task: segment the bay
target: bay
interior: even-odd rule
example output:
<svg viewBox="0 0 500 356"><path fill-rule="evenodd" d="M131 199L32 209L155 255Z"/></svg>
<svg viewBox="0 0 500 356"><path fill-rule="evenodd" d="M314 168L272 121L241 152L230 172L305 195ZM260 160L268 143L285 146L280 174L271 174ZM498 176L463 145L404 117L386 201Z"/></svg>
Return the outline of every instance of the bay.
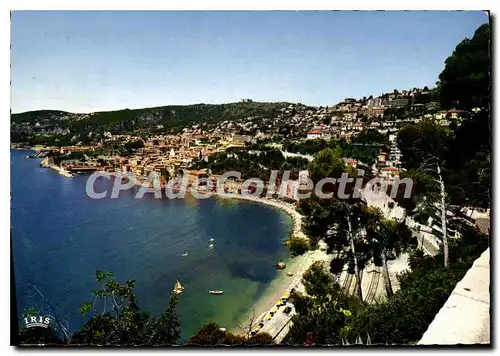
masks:
<svg viewBox="0 0 500 356"><path fill-rule="evenodd" d="M156 199L149 193L141 199L134 198L137 189L121 192L119 198L95 200L88 198L85 193L86 176L66 178L49 169L38 167L39 159L25 159L29 151L11 150L11 228L18 313L33 305L46 312L48 308L44 298L53 306L59 319L66 321L75 333L86 321L77 311L82 303L93 301L92 291L98 288L94 278L97 269L113 272L117 280L135 279L140 308L158 316L166 307L176 279L186 288L180 296L178 310L182 324L182 337L184 341L204 323L212 320L227 328L234 328L239 320L266 291L270 283L277 275L275 265L278 260L288 258L289 251L280 244L291 233L292 221L287 214L264 205L243 201L211 198L199 200L187 196L183 199ZM96 190L110 189L111 181L101 180L96 183ZM207 290L223 290L225 295L217 296L209 295ZM213 250L208 248L210 237L215 239ZM33 285L44 295L43 299Z"/></svg>

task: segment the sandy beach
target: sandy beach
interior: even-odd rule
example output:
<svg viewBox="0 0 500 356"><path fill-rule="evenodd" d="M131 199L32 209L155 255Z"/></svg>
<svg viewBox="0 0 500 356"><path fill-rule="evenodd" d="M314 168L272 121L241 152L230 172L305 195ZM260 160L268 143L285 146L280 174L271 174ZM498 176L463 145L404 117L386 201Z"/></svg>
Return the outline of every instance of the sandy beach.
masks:
<svg viewBox="0 0 500 356"><path fill-rule="evenodd" d="M314 262L319 261L329 262L332 257L328 255L322 249L318 248L302 255L291 258L286 261L286 269L278 271L278 277L272 281L266 291L246 314L241 316L239 320L239 327L232 328L231 332L238 333L246 332L250 323L254 326L264 319L264 326L266 323L265 317L283 296L285 293L289 293L292 288L300 292L304 292L304 287L301 281L304 273ZM279 201L263 198L258 198L240 195L234 195L232 196L223 196L222 198L238 199L245 200L268 205L285 212L292 217L293 221L292 235L297 237L308 238L302 231L302 220L303 216L299 213L290 205ZM292 273L292 276L288 276L287 273Z"/></svg>
<svg viewBox="0 0 500 356"><path fill-rule="evenodd" d="M283 296L285 293L289 293L292 288L300 292L304 292L304 287L301 281L304 273L315 261L323 261L328 262L331 257L319 249L315 250L309 251L303 255L292 258L288 260L286 269L279 271L280 275L274 280L270 284L266 291L253 306L250 311L240 318L239 324L247 330L250 323L253 323L253 326L257 325L260 321L264 320L264 326L266 323L265 317ZM237 333L243 332L237 327L230 331ZM287 276L288 271L294 274L292 276Z"/></svg>

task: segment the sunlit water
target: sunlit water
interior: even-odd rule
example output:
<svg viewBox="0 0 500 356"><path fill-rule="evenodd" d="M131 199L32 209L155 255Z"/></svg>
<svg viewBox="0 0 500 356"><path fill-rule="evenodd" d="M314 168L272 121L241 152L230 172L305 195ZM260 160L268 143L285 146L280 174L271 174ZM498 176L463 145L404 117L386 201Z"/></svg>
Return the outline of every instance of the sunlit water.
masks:
<svg viewBox="0 0 500 356"><path fill-rule="evenodd" d="M248 202L215 199L197 200L193 198L169 200L152 198L152 194L146 194L144 199L134 199L135 191L122 192L118 199L90 200L85 193L86 177L65 178L49 169L39 168L39 159L24 159L31 152L11 150L11 217L18 313L32 305L46 311L48 306L29 283L35 284L56 310L57 316L70 324L73 332L82 326L85 321L78 312L80 304L93 300L92 291L98 287L95 281L95 270L99 269L113 272L118 280L136 279L136 290L141 308L158 316L167 305L176 278L185 286L185 292L181 294L178 309L182 324L182 336L184 340L195 332L199 326L211 319L228 328L234 327L237 320L249 310L277 274L275 267L277 261L287 258L288 252L280 243L290 234L292 222L290 216L266 206ZM207 290L224 290L223 296L209 295ZM102 180L96 190L109 188L111 183ZM210 237L215 239L213 250L208 249ZM181 257L186 251L189 256Z"/></svg>

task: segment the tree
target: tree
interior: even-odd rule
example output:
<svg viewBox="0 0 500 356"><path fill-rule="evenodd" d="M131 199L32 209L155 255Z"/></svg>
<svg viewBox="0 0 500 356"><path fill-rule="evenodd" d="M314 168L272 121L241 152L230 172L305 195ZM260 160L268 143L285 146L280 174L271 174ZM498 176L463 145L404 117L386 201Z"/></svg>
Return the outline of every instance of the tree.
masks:
<svg viewBox="0 0 500 356"><path fill-rule="evenodd" d="M197 333L190 337L188 344L201 345L216 345L221 344L226 337L226 332L222 331L219 325L211 321L206 324L200 328L200 329Z"/></svg>
<svg viewBox="0 0 500 356"><path fill-rule="evenodd" d="M452 55L446 59L444 69L439 76L439 88L441 105L445 108L450 108L471 109L475 107L488 108L490 101L490 90L491 82L490 75L491 69L490 46L491 41L489 24L483 24L476 30L472 39L465 39L457 45Z"/></svg>
<svg viewBox="0 0 500 356"><path fill-rule="evenodd" d="M193 345L207 346L224 345L266 345L275 344L273 339L268 333L258 333L252 337L248 334L244 335L236 335L230 332L224 331L217 323L210 321L201 327L197 333L190 337L188 344Z"/></svg>
<svg viewBox="0 0 500 356"><path fill-rule="evenodd" d="M397 138L397 142L402 154L402 164L405 169L418 169L422 164L425 159L431 155L437 157L443 161L449 144L453 138L452 134L449 129L439 125L430 120L425 119L416 124L407 125L400 130Z"/></svg>
<svg viewBox="0 0 500 356"><path fill-rule="evenodd" d="M336 178L340 177L340 174L344 171L345 165L341 158L342 152L339 146L333 149L331 148L326 148L322 150L315 155L315 159L311 162L308 169L311 180L315 183L322 179L326 177L332 177Z"/></svg>
<svg viewBox="0 0 500 356"><path fill-rule="evenodd" d="M140 148L144 148L144 144L142 140L140 140L136 141L126 142L125 147L127 151L132 152Z"/></svg>
<svg viewBox="0 0 500 356"><path fill-rule="evenodd" d="M411 271L406 271L398 278L400 283L400 290L386 302L377 304L363 305L353 311L353 318L349 320L347 331L348 339L352 340L359 335L370 335L372 343L393 344L413 344L420 340L427 329L452 292L458 282L462 279L473 263L488 246L488 238L470 226L466 229L461 230L462 239L450 241L450 265L447 269L443 265L443 252L433 257L425 256L419 250L411 254L410 259L412 265Z"/></svg>
<svg viewBox="0 0 500 356"><path fill-rule="evenodd" d="M312 296L325 296L329 293L339 293L339 287L333 278L333 275L328 271L324 262L320 261L315 261L309 268L302 276L302 282L304 286L307 295Z"/></svg>
<svg viewBox="0 0 500 356"><path fill-rule="evenodd" d="M96 281L101 284L101 289L94 291L95 298L93 302L83 304L79 309L80 313L84 316L93 310L93 314L83 327L73 336L72 343L87 345L156 345L175 344L180 335L180 322L175 310L177 303L177 296L172 294L169 305L158 320L147 313L141 313L135 293L135 281L129 280L122 284L116 281L112 273L97 270L96 275Z"/></svg>
<svg viewBox="0 0 500 356"><path fill-rule="evenodd" d="M292 254L292 256L296 256L304 254L306 252L311 249L311 247L309 241L305 238L300 237L296 236L291 236L288 240L288 247Z"/></svg>
<svg viewBox="0 0 500 356"><path fill-rule="evenodd" d="M328 271L324 263L318 261L311 266L305 273L301 282L305 285L307 295L299 294L295 292L291 293L290 299L294 304L297 314L292 317L292 326L285 340L285 344L300 345L304 345L307 341L308 335L312 335L316 344L321 345L325 345L340 344L346 331L346 326L349 320L353 316L351 310L359 306L356 299L342 294L339 285L335 283L331 275Z"/></svg>
<svg viewBox="0 0 500 356"><path fill-rule="evenodd" d="M370 244L366 239L366 234L364 234L364 224L367 220L366 217L367 211L365 202L358 198L351 198L349 199L333 201L330 207L330 218L327 235L325 241L328 245L330 250L343 251L346 247L348 251L345 255L344 263L348 263L350 271L355 274L356 282L356 294L359 300L363 301L361 282L361 273L365 265L371 258Z"/></svg>
<svg viewBox="0 0 500 356"><path fill-rule="evenodd" d="M464 119L455 132L455 137L450 143L445 159L445 181L447 182L448 192L451 204L460 205L476 206L487 208L490 206L491 199L490 192L491 180L490 176L491 172L491 114L489 110L481 110L480 112L472 114L470 118Z"/></svg>
<svg viewBox="0 0 500 356"><path fill-rule="evenodd" d="M444 181L442 173L441 163L440 163L438 158L433 156L424 161L421 169L424 174L429 174L435 175L436 178L431 178L431 180L437 184L439 192L439 197L437 201L433 199L430 199L426 202L433 207L437 207L437 209L440 215L441 223L441 230L442 240L444 255L444 266L448 267L449 263L448 250L447 216L447 207L448 207L446 195L447 195Z"/></svg>
<svg viewBox="0 0 500 356"><path fill-rule="evenodd" d="M158 319L154 320L152 323L150 339L151 344L156 345L174 344L180 337L181 332L180 328L181 324L180 319L176 311L178 300L178 294L173 293L170 298L168 307L167 308Z"/></svg>
<svg viewBox="0 0 500 356"><path fill-rule="evenodd" d="M375 265L382 265L383 269L384 282L387 296L392 297L394 293L390 279L387 262L392 256L398 257L401 253L406 251L414 245L414 239L411 232L404 222L398 222L394 220L389 220L383 219L381 212L379 210L373 212L373 217L374 221L371 224L367 224L368 235L373 235L372 242L374 244L373 251Z"/></svg>

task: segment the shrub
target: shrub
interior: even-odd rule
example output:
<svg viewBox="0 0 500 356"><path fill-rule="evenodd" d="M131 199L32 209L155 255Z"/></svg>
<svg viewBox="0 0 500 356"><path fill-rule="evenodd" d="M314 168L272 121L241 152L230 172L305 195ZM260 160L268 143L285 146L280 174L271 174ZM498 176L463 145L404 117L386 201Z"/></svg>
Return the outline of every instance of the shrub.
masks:
<svg viewBox="0 0 500 356"><path fill-rule="evenodd" d="M194 345L206 346L223 345L267 345L274 344L273 338L267 333L259 333L249 338L221 330L219 325L211 321L206 324L194 335L189 339L188 343Z"/></svg>
<svg viewBox="0 0 500 356"><path fill-rule="evenodd" d="M292 254L292 256L296 256L304 254L306 252L311 249L310 243L307 239L298 237L296 236L291 236L289 240L288 241L288 245L290 250Z"/></svg>

